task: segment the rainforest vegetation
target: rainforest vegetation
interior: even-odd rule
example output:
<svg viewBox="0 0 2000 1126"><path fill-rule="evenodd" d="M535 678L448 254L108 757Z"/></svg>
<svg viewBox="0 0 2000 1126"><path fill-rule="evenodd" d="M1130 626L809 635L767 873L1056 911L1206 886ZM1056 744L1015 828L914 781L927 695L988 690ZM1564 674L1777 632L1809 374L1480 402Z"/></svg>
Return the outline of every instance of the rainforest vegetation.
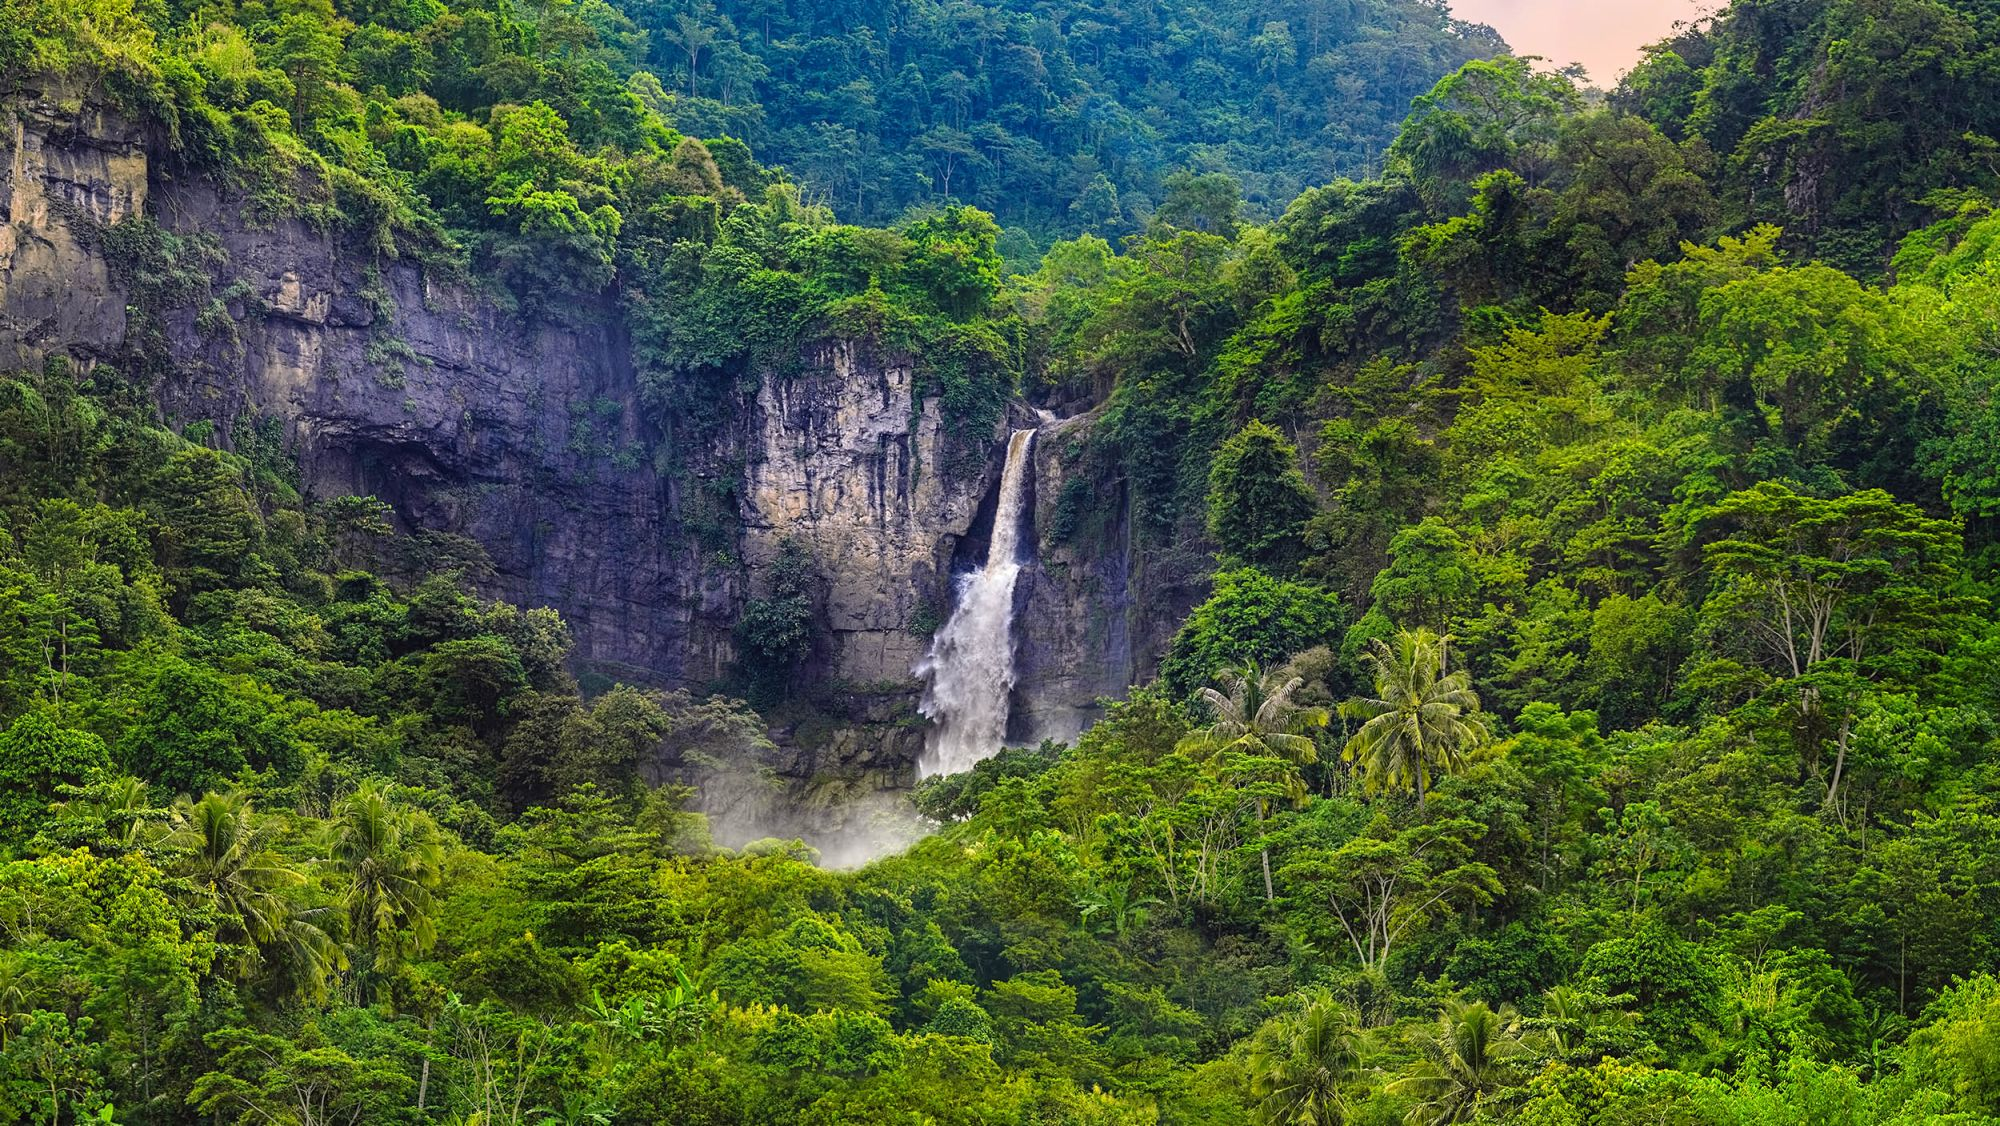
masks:
<svg viewBox="0 0 2000 1126"><path fill-rule="evenodd" d="M281 427L166 419L156 407L166 309L213 302L210 244L133 217L101 232L131 292L131 330L117 363L62 357L0 380L0 1120L41 1123L834 1124L1903 1124L2000 1121L2000 269L2000 13L1972 0L1739 0L1598 93L1416 3L667 5L553 0L0 0L0 73L7 97L106 98L154 133L176 176L211 176L267 217L302 217L384 261L410 257L537 316L610 308L629 320L667 466L730 416L742 381L824 337L870 335L909 349L958 424L979 433L1013 396L1099 409L1044 540L1086 546L1110 534L1106 494L1124 497L1141 567L1203 591L1157 672L1072 744L1014 749L913 794L930 836L859 871L828 871L797 841L716 848L700 794L653 763L754 764L768 736L752 707L728 696L578 684L557 614L478 599L478 546L441 534L398 534L373 498L304 496ZM768 693L811 642L810 583L793 574L745 616L742 688Z"/></svg>

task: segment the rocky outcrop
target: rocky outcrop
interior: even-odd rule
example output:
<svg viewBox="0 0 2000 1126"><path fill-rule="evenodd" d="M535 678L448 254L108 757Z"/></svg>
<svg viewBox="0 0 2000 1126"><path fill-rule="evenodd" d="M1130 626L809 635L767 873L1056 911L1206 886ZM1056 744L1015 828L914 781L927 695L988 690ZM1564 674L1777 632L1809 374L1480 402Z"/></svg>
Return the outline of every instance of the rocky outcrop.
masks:
<svg viewBox="0 0 2000 1126"><path fill-rule="evenodd" d="M833 678L854 684L905 683L928 644L920 618L940 600L959 540L971 529L989 484L989 470L953 473L965 446L991 445L1005 431L955 437L947 428L938 400L917 395L918 374L908 356L885 355L863 342L837 341L817 349L802 374L764 376L756 395L743 492L743 554L754 572L770 561L788 536L809 546L824 586L824 613L831 638L824 670Z"/></svg>
<svg viewBox="0 0 2000 1126"><path fill-rule="evenodd" d="M15 367L34 362L52 348L106 354L124 340L127 310L105 257L86 243L78 224L108 225L145 211L149 193L148 162L143 133L136 126L88 102L79 92L56 87L20 93L6 100L13 111L0 119L11 144L0 186L0 342L0 366Z"/></svg>
<svg viewBox="0 0 2000 1126"><path fill-rule="evenodd" d="M265 216L206 178L162 176L144 132L75 91L43 90L3 96L11 139L0 203L0 368L30 365L58 350L86 362L142 360L159 373L159 409L176 425L209 419L224 443L247 421L278 420L313 496L375 495L392 505L411 572L485 553L474 573L488 595L560 609L573 629L580 663L625 680L699 687L732 667L734 622L786 538L806 544L817 563L823 642L805 678L839 722L791 726L787 760L803 772L851 771L880 782L903 777L922 744L910 671L949 602L949 574L976 556L986 534L1008 425L1031 425L1024 411L977 434L945 418L910 357L857 340L815 345L788 374L766 373L730 428L703 457L671 459L643 411L621 313L610 300L568 302L559 313L520 314L481 290L351 248L335 234L297 219ZM1165 608L1134 595L1135 564L1122 549L1045 543L1018 596L1022 676L1016 735L1072 735L1097 697L1121 692L1160 647ZM199 242L208 279L161 309L128 310L130 263L110 260L105 232L134 216ZM1089 423L1058 423L1038 448L1038 526L1064 484L1071 442ZM734 498L736 528L724 546L713 542L713 497ZM696 505L704 503L704 537L689 531Z"/></svg>
<svg viewBox="0 0 2000 1126"><path fill-rule="evenodd" d="M247 417L283 419L313 496L374 495L390 503L405 535L444 532L476 541L491 559L491 572L478 575L488 593L524 604L556 606L571 624L580 662L644 680L673 683L710 678L731 659L725 641L736 585L734 571L705 569L680 532L672 480L653 468L657 439L644 422L621 322L610 307L583 305L559 319L512 316L475 292L436 282L414 266L357 261L325 235L293 220L260 227L233 221L232 202L206 190L173 188L159 194L158 215L171 228L213 232L226 252L233 332L218 340L183 317L175 326L176 374L160 392L170 419L213 419L224 429Z"/></svg>
<svg viewBox="0 0 2000 1126"><path fill-rule="evenodd" d="M1009 726L1009 741L1026 744L1046 739L1071 740L1101 714L1103 699L1121 696L1130 685L1149 679L1183 616L1206 593L1205 574L1184 574L1135 550L1124 489L1090 477L1085 451L1095 411L1045 425L1034 448L1036 560L1025 570L1016 592L1017 680ZM1093 511L1090 535L1064 535L1059 514L1072 485L1086 496Z"/></svg>
<svg viewBox="0 0 2000 1126"><path fill-rule="evenodd" d="M332 234L293 218L265 218L203 178L166 180L152 167L142 132L70 91L51 89L11 98L12 149L0 195L8 223L0 229L0 366L26 366L57 350L86 361L148 358L168 372L155 391L169 422L212 420L225 443L243 420L280 419L314 497L369 493L390 502L405 535L446 532L480 544L492 565L474 572L489 595L562 609L575 634L579 660L667 684L710 677L731 658L725 642L737 583L733 572L710 576L683 544L669 480L655 472L620 319L610 306L585 304L559 319L514 317L477 292L439 282L413 265L355 255ZM134 357L127 348L128 295L103 244L112 225L142 215L169 231L200 238L213 265L207 290L169 309L145 311L165 322L165 357Z"/></svg>

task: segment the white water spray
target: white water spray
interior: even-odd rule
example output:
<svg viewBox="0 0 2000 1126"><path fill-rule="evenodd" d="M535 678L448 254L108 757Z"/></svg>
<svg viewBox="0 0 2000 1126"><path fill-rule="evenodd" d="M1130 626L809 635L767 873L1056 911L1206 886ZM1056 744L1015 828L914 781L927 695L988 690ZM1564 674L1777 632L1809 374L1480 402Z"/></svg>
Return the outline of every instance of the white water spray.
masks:
<svg viewBox="0 0 2000 1126"><path fill-rule="evenodd" d="M934 636L930 652L912 671L929 681L919 710L935 723L918 769L921 777L962 772L1003 749L1015 677L1013 632L1014 589L1020 571L1019 540L1036 430L1014 430L1007 450L986 563L960 579L957 604L950 618Z"/></svg>

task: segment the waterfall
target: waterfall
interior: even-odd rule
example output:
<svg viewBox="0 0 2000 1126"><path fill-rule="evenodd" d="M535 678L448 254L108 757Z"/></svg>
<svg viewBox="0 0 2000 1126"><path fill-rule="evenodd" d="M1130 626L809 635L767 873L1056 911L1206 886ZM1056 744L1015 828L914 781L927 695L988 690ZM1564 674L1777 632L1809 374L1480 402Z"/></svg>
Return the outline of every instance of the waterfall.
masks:
<svg viewBox="0 0 2000 1126"><path fill-rule="evenodd" d="M1015 677L1013 632L1014 588L1020 571L1019 544L1027 488L1032 476L1033 428L1013 431L1008 447L985 565L959 579L957 603L949 619L934 636L930 652L912 671L929 682L919 709L935 723L918 770L922 777L961 772L1003 749Z"/></svg>

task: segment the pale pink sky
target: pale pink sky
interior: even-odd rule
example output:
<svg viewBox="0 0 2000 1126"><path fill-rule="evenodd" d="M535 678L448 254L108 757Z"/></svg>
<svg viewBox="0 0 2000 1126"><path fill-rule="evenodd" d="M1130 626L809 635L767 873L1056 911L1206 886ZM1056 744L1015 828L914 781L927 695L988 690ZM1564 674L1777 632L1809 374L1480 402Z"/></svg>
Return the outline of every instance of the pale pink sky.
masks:
<svg viewBox="0 0 2000 1126"><path fill-rule="evenodd" d="M1609 88L1622 73L1638 61L1643 47L1668 35L1678 21L1690 20L1719 6L1719 0L1452 0L1452 9L1459 18L1495 27L1518 54L1543 56L1555 65L1582 62L1597 85Z"/></svg>

